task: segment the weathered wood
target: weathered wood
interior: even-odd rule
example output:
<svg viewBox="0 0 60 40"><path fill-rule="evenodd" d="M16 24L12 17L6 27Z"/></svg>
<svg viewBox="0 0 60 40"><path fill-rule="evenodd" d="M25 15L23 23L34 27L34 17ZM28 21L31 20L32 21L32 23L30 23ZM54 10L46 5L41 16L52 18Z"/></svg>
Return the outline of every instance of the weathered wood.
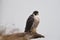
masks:
<svg viewBox="0 0 60 40"><path fill-rule="evenodd" d="M2 35L0 36L0 40L29 40L29 38L25 36L27 35L24 33L15 33L17 34L6 35Z"/></svg>

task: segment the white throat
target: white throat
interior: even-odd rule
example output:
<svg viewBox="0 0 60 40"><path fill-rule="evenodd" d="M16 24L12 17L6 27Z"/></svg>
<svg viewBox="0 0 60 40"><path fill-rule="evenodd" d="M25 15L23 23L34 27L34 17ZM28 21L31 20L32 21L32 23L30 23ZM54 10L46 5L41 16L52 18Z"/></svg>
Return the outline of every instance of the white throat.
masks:
<svg viewBox="0 0 60 40"><path fill-rule="evenodd" d="M39 15L34 15L34 19L37 21L41 20L39 19Z"/></svg>

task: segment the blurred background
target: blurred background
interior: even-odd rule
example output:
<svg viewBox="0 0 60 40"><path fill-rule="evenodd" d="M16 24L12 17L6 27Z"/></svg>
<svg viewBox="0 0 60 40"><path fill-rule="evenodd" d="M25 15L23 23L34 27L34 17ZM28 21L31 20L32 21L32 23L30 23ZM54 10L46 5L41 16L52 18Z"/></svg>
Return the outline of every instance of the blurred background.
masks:
<svg viewBox="0 0 60 40"><path fill-rule="evenodd" d="M60 30L59 32L60 28L60 0L0 0L0 33L7 34L15 33L16 32L24 32L25 24L26 26L26 21L29 15L32 14L33 11L38 10L40 15L40 23L37 29L37 32L44 35L45 37L46 38L36 39L32 39L35 40L60 40Z"/></svg>

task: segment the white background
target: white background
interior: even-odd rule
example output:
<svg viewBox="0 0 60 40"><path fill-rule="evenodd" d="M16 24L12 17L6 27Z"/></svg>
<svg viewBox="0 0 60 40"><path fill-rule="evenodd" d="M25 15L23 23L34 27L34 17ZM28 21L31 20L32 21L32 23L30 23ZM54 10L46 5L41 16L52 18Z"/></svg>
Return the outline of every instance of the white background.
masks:
<svg viewBox="0 0 60 40"><path fill-rule="evenodd" d="M45 35L45 38L43 39L44 38L40 39L35 39L38 40L60 40L60 0L0 0L0 24L4 25L5 26L6 26L8 31L12 29L13 28L19 28L21 33L22 31L23 33L26 23L26 21L29 15L33 13L32 12L35 10L38 10L40 15L40 21L41 21L38 28L37 27L37 32L42 34ZM13 25L13 26L12 27L12 25ZM0 27L0 29L1 29L1 28ZM7 31L7 33L8 33L8 32Z"/></svg>

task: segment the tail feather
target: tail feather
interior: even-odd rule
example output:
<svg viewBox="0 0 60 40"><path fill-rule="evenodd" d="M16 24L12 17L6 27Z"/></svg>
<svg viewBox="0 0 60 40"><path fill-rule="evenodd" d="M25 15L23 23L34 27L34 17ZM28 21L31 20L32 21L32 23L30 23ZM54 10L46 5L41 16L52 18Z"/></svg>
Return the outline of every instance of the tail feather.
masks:
<svg viewBox="0 0 60 40"><path fill-rule="evenodd" d="M32 39L40 38L44 38L46 37L40 34L33 34Z"/></svg>

